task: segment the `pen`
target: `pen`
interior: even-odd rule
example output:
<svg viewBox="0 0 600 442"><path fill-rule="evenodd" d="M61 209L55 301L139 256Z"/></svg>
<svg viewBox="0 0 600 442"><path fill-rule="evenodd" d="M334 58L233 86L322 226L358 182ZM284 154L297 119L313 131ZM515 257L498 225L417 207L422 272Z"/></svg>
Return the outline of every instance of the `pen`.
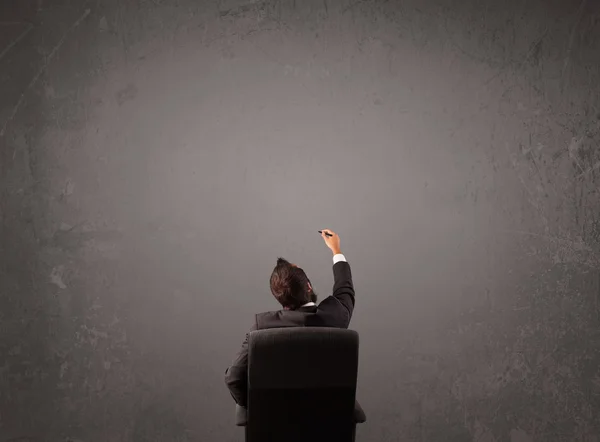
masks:
<svg viewBox="0 0 600 442"><path fill-rule="evenodd" d="M327 235L325 236L332 237L333 235L329 233L324 233ZM323 232L319 230L318 232L321 233Z"/></svg>

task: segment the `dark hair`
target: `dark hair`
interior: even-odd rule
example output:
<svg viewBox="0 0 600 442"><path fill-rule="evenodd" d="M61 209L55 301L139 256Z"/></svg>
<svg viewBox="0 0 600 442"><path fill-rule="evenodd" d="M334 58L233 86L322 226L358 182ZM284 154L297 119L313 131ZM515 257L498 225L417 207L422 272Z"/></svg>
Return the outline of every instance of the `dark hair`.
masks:
<svg viewBox="0 0 600 442"><path fill-rule="evenodd" d="M283 258L278 258L277 263L272 273L270 280L270 285L271 291L274 296L283 307L294 310L311 301L316 302L316 296L312 290L307 287L310 282L303 269L295 266Z"/></svg>

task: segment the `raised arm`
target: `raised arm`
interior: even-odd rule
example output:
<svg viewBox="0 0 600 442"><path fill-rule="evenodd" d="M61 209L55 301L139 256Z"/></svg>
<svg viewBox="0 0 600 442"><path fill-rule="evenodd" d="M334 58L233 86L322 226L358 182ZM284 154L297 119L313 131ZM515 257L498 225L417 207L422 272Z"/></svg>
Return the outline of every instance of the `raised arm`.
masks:
<svg viewBox="0 0 600 442"><path fill-rule="evenodd" d="M326 229L320 232L326 244L333 253L333 263L334 282L332 295L324 300L319 306L320 309L327 312L330 316L335 317L340 326L347 328L350 322L353 312L355 304L355 294L350 266L341 252L339 236L330 230Z"/></svg>

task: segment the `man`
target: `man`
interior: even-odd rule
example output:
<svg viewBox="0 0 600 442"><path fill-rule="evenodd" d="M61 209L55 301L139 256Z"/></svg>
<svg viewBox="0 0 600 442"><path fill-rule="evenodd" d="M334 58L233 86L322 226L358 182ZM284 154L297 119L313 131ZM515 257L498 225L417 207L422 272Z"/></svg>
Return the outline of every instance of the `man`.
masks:
<svg viewBox="0 0 600 442"><path fill-rule="evenodd" d="M266 312L255 315L255 321L250 331L273 328L288 327L327 327L348 328L353 313L355 302L355 295L350 267L340 249L340 237L330 230L324 229L321 234L326 244L333 253L333 263L334 282L332 295L323 300L317 307L316 303L317 298L309 279L301 268L279 257L270 280L271 292L283 308L282 310ZM247 407L248 333L233 363L225 372L225 382L237 405Z"/></svg>

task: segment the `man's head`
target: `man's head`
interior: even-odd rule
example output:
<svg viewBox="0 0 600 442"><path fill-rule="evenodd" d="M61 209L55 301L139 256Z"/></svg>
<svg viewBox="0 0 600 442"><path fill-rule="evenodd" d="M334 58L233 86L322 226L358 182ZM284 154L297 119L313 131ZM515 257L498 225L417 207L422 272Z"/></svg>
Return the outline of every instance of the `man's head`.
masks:
<svg viewBox="0 0 600 442"><path fill-rule="evenodd" d="M317 297L308 278L305 273L304 270L282 258L278 258L277 263L272 273L270 280L271 291L274 296L283 307L285 309L294 310L309 302L317 302Z"/></svg>

